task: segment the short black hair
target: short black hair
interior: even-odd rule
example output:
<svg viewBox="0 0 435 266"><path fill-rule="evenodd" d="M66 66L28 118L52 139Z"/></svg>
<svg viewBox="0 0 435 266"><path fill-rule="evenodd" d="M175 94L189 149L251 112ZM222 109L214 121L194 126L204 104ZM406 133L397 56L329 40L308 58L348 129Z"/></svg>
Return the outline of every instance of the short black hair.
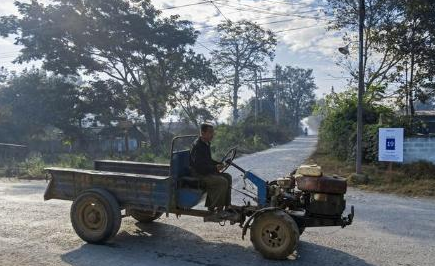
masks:
<svg viewBox="0 0 435 266"><path fill-rule="evenodd" d="M200 126L200 131L202 132L206 132L209 128L213 128L213 125L209 123L202 123Z"/></svg>

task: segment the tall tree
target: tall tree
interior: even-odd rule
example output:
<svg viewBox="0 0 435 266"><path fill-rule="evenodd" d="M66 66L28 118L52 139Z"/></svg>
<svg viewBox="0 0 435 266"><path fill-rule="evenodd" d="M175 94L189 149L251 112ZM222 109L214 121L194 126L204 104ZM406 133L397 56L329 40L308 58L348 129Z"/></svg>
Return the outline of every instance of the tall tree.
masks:
<svg viewBox="0 0 435 266"><path fill-rule="evenodd" d="M147 131L152 146L156 152L159 148L159 128L160 120L166 111L168 101L179 87L178 80L171 77L180 77L175 72L182 71L185 64L193 62L189 59L195 54L188 47L196 42L197 34L190 22L181 20L176 16L161 18L160 12L151 5L149 0L81 0L54 0L53 4L45 5L34 0L30 3L16 2L21 16L1 16L0 34L4 36L15 35L16 44L24 46L15 62L22 62L34 60L42 60L44 68L61 74L76 75L82 72L89 75L93 75L99 79L109 78L121 84L127 97L129 107L144 117Z"/></svg>
<svg viewBox="0 0 435 266"><path fill-rule="evenodd" d="M281 101L286 115L283 117L286 123L290 125L292 129L299 129L299 124L302 118L310 115L315 102L315 97L314 92L317 88L314 81L313 70L289 66L285 66L284 68L279 67L280 71L280 89L279 87Z"/></svg>
<svg viewBox="0 0 435 266"><path fill-rule="evenodd" d="M392 41L396 38L396 32L392 31L392 25L399 15L397 6L394 1L376 0L365 0L365 7L364 42L363 58L363 62L365 78L365 86L366 90L373 85L378 85L396 79L397 73L393 69L402 58L397 56L395 52L396 46ZM359 1L355 0L327 0L329 6L327 13L332 19L328 29L331 30L344 32L343 39L344 43L350 48L350 56L344 57L340 57L337 63L341 66L349 73L351 77L349 81L352 86L358 83L358 66L356 58L357 52L357 45L353 44L357 42L359 7Z"/></svg>
<svg viewBox="0 0 435 266"><path fill-rule="evenodd" d="M276 115L275 112L280 112L280 126L283 125L294 132L299 132L300 122L302 118L310 115L315 104L315 96L314 92L317 88L313 75L313 70L289 66L284 66L276 65L277 81L263 87L259 92L258 114L263 120L267 120L274 124ZM249 103L250 110L254 110L255 106L255 97ZM254 117L254 113L248 115Z"/></svg>
<svg viewBox="0 0 435 266"><path fill-rule="evenodd" d="M243 83L242 78L252 75L253 71L261 69L266 64L266 59L273 60L277 40L275 35L269 30L262 29L258 24L245 20L236 22L227 21L218 25L218 48L212 52L213 59L216 71L220 76L222 82L230 86L230 91L227 99L232 108L233 122L237 123L239 116L238 108L239 90Z"/></svg>
<svg viewBox="0 0 435 266"><path fill-rule="evenodd" d="M415 100L426 101L433 97L435 93L435 1L423 0L408 1L403 0L395 2L401 12L401 17L394 23L394 30L397 34L396 42L398 47L397 52L397 56L403 58L397 70L402 73L400 81L404 84L399 90L399 100L401 103L405 99L405 107L406 114L411 114L411 119L415 112L415 108L414 104Z"/></svg>
<svg viewBox="0 0 435 266"><path fill-rule="evenodd" d="M402 84L391 94L397 97L397 101L407 114L414 115L414 103L416 99L424 101L433 96L435 91L434 79L435 75L434 59L435 51L435 2L430 0L416 0L412 1L402 0L366 0L366 17L364 37L364 65L366 90L372 90L378 88L384 91L387 86L398 82ZM330 28L342 30L346 32L344 39L347 43L357 37L355 33L357 27L358 1L327 0L330 6L329 12L334 18ZM341 60L341 64L346 66L354 81L357 81L358 72L353 64L354 60Z"/></svg>

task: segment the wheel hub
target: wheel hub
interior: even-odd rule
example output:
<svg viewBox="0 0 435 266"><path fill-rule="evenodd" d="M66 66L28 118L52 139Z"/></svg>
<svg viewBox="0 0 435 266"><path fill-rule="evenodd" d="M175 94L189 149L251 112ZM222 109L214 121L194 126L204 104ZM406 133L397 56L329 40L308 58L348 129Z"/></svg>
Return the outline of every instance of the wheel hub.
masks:
<svg viewBox="0 0 435 266"><path fill-rule="evenodd" d="M265 244L270 247L279 247L284 243L286 235L280 225L274 224L270 224L266 226L265 226L262 231L262 239Z"/></svg>
<svg viewBox="0 0 435 266"><path fill-rule="evenodd" d="M106 217L103 206L97 202L87 201L89 202L84 203L80 211L81 221L84 227L90 230L96 231L101 230L104 226L106 218Z"/></svg>

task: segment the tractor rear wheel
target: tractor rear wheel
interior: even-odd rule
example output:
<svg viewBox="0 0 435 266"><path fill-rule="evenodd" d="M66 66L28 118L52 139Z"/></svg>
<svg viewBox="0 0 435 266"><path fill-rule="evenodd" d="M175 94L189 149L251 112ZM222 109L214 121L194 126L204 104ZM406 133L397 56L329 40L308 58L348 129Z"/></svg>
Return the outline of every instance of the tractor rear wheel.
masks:
<svg viewBox="0 0 435 266"><path fill-rule="evenodd" d="M130 212L131 216L135 219L141 223L149 223L161 217L163 213L161 212L155 212L155 213L152 211L145 211L133 209L131 209Z"/></svg>
<svg viewBox="0 0 435 266"><path fill-rule="evenodd" d="M292 217L283 211L270 211L261 214L255 218L250 231L251 240L256 250L260 252L266 259L286 259L289 255L293 253L297 245L299 238L299 229Z"/></svg>
<svg viewBox="0 0 435 266"><path fill-rule="evenodd" d="M118 203L114 196L107 191L102 189L90 189L81 193L74 201L72 205L70 214L73 227L78 236L85 241L94 244L100 244L105 242L116 235L120 227L122 217L121 216L121 211Z"/></svg>

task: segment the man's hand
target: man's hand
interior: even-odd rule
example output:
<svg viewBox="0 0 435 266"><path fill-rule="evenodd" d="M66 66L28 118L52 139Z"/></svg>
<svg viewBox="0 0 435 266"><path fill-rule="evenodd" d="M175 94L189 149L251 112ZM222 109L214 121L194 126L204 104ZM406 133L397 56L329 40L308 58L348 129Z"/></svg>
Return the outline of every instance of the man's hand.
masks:
<svg viewBox="0 0 435 266"><path fill-rule="evenodd" d="M219 164L216 165L216 168L219 173L224 167L224 164L219 163Z"/></svg>

